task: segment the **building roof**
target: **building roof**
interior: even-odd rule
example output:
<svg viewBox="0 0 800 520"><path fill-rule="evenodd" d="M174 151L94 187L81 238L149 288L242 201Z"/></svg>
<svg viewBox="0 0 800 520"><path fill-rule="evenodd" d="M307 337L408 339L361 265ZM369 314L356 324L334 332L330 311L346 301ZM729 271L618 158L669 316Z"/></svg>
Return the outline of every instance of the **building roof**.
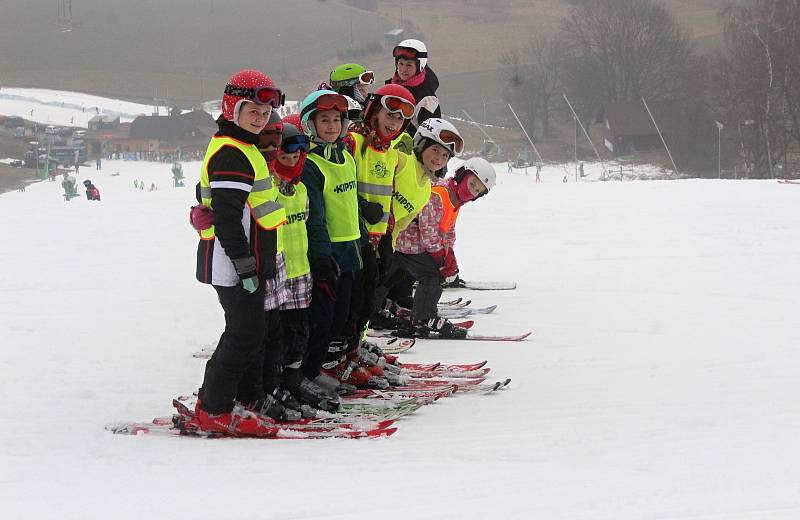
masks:
<svg viewBox="0 0 800 520"><path fill-rule="evenodd" d="M642 101L631 101L623 102L605 103L604 108L604 118L610 132L616 136L657 135L657 131ZM676 104L671 102L647 102L662 133L667 134L675 133L679 128L679 117Z"/></svg>
<svg viewBox="0 0 800 520"><path fill-rule="evenodd" d="M90 122L113 123L118 122L120 118L119 115L115 116L103 114L93 116L90 120Z"/></svg>
<svg viewBox="0 0 800 520"><path fill-rule="evenodd" d="M116 139L126 139L130 138L131 127L132 123L122 123L117 127L110 129L101 129L95 130L91 129L86 131L85 140L103 140L101 141Z"/></svg>
<svg viewBox="0 0 800 520"><path fill-rule="evenodd" d="M182 115L159 116L139 116L132 122L130 138L151 139L169 142L175 142L200 135L207 136L207 128L212 128L216 126L212 117L206 112L195 110Z"/></svg>

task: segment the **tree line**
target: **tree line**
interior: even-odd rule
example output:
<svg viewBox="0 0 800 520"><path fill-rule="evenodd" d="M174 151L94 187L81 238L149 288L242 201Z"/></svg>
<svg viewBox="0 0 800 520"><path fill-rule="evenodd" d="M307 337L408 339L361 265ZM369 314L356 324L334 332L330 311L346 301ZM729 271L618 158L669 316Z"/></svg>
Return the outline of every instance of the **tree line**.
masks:
<svg viewBox="0 0 800 520"><path fill-rule="evenodd" d="M525 45L502 56L505 85L504 98L519 108L529 129L536 128L543 136L551 136L554 118L572 119L561 94L567 94L582 121L593 122L602 106L616 102L668 102L675 107L679 130L667 141L677 161L692 170L716 170L718 138L722 137L722 166L743 169L750 178L770 178L788 175L800 167L800 0L743 0L732 2L719 11L725 45L714 53L701 53L673 13L657 0L574 0L556 35L534 37Z"/></svg>

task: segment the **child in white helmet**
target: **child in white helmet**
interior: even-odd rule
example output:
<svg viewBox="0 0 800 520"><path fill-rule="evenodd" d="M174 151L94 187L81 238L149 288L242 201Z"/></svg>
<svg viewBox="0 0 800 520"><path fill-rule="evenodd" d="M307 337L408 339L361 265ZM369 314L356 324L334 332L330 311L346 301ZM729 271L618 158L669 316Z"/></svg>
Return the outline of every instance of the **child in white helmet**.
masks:
<svg viewBox="0 0 800 520"><path fill-rule="evenodd" d="M472 158L466 162L444 183L432 187L429 202L416 217L397 237L396 249L384 291L406 271L419 283L414 295L411 322L407 324L411 334L425 336L432 332L445 337L466 337L466 329L458 327L437 315L437 304L442 292L441 281L452 275L454 266L447 264L448 252L453 246L455 221L462 206L488 193L495 185L496 175L492 166L483 158Z"/></svg>

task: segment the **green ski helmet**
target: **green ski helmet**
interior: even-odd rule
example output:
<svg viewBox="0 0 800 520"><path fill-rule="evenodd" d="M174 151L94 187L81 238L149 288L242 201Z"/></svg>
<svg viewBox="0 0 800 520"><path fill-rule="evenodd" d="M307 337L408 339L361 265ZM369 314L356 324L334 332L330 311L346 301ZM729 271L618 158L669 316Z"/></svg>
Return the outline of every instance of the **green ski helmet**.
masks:
<svg viewBox="0 0 800 520"><path fill-rule="evenodd" d="M374 73L368 70L362 65L353 63L348 63L337 66L330 74L330 85L332 89L341 94L354 98L362 104L365 96L360 93L356 87L359 85L369 85L373 84L375 80Z"/></svg>
<svg viewBox="0 0 800 520"><path fill-rule="evenodd" d="M347 63L338 66L330 72L330 82L332 86L337 87L335 84L340 82L357 79L363 72L366 72L366 68L359 64L351 63Z"/></svg>

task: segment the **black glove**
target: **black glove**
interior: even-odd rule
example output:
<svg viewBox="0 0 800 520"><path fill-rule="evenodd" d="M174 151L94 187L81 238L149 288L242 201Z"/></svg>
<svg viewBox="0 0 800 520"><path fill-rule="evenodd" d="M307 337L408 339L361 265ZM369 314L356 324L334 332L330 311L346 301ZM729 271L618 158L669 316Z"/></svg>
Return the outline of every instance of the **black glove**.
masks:
<svg viewBox="0 0 800 520"><path fill-rule="evenodd" d="M383 218L384 212L381 204L374 202L370 202L360 197L359 198L359 206L361 213L361 215L367 223L374 225L379 223Z"/></svg>
<svg viewBox="0 0 800 520"><path fill-rule="evenodd" d="M314 258L310 259L310 266L314 284L328 296L331 300L336 301L336 296L335 289L338 281L340 272L338 264L331 257L324 257L320 258Z"/></svg>

